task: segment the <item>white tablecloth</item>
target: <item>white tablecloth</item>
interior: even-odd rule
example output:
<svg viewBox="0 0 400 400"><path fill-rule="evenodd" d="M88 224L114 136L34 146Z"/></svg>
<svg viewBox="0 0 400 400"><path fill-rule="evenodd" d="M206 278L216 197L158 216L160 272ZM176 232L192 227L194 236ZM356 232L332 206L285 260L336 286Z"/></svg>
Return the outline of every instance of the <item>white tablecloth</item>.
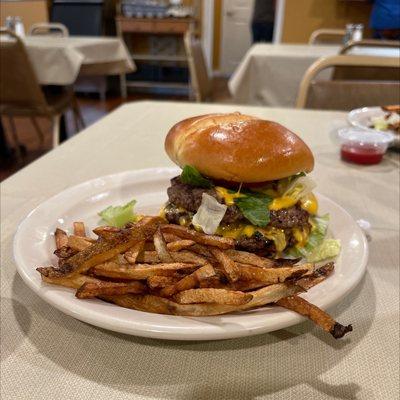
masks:
<svg viewBox="0 0 400 400"><path fill-rule="evenodd" d="M319 58L337 54L340 50L340 46L285 44L256 44L251 47L229 81L229 89L236 103L245 104L254 104L274 106L294 107L300 82L308 67Z"/></svg>
<svg viewBox="0 0 400 400"><path fill-rule="evenodd" d="M1 189L1 396L6 400L165 399L297 399L320 400L327 399L390 400L399 399L399 250L399 160L388 157L379 165L367 167L350 165L340 161L337 146L329 133L334 124L345 124L345 113L195 104L141 102L127 104L3 182ZM301 135L313 150L316 160L314 175L320 193L328 196L347 210L356 219L365 219L371 223L370 255L366 275L359 285L338 306L329 310L340 322L353 324L354 331L343 339L336 341L309 322L268 334L224 341L189 343L145 339L110 332L88 325L63 314L43 301L28 288L17 274L12 253L12 241L17 225L28 212L50 196L85 180L123 170L172 165L163 149L164 136L172 125L183 118L204 113L232 111L236 110L281 122Z"/></svg>
<svg viewBox="0 0 400 400"><path fill-rule="evenodd" d="M108 37L60 37L38 36L25 36L23 41L27 49L28 54L38 78L39 82L44 85L69 85L74 83L79 73L112 75L131 71L135 70L135 66L131 59L125 46L120 38Z"/></svg>

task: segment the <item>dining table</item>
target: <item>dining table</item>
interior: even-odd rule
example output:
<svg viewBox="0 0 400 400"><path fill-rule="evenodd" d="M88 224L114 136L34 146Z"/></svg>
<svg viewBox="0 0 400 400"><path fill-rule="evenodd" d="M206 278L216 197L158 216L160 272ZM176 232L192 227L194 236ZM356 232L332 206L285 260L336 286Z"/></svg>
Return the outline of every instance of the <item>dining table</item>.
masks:
<svg viewBox="0 0 400 400"><path fill-rule="evenodd" d="M314 62L323 57L327 57L339 54L342 46L336 45L289 44L283 43L271 44L259 43L251 47L230 78L228 84L229 89L235 103L254 105L263 105L281 107L294 107L296 102L298 92L301 81L306 71ZM355 46L347 51L346 54L357 55L370 55L386 57L400 57L400 52L399 48L381 47L371 46L367 47ZM328 69L318 74L321 79L329 79L333 71Z"/></svg>
<svg viewBox="0 0 400 400"><path fill-rule="evenodd" d="M124 104L99 121L7 179L1 185L1 397L8 400L35 399L289 399L397 399L399 392L399 156L395 153L387 153L380 165L362 166L341 161L335 130L347 125L346 112L303 110L250 106L144 101ZM366 272L359 284L328 312L337 320L353 326L353 332L338 341L308 321L273 332L227 340L190 342L144 338L110 331L87 324L64 314L44 301L27 287L17 272L13 254L13 239L19 224L36 207L50 197L72 186L91 179L118 172L173 166L164 150L164 138L170 127L182 119L196 115L236 111L279 122L298 134L310 146L315 158L315 168L311 175L316 182L318 192L330 198L344 209L363 226L369 241L369 257Z"/></svg>
<svg viewBox="0 0 400 400"><path fill-rule="evenodd" d="M55 85L66 86L75 83L78 76L108 75L115 75L135 71L136 67L128 52L124 43L121 38L115 37L105 37L75 36L61 37L46 35L33 35L21 37L40 84L43 85Z"/></svg>

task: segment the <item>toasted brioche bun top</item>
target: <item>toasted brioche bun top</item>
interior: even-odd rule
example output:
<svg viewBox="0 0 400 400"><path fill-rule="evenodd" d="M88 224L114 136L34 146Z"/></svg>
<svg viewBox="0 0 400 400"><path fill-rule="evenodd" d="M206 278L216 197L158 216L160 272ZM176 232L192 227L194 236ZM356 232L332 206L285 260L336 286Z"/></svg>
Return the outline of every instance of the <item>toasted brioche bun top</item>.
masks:
<svg viewBox="0 0 400 400"><path fill-rule="evenodd" d="M182 168L186 165L194 166L201 174L214 179L233 182L256 183L284 178L302 172L311 172L315 163L311 150L297 135L278 123L238 113L229 114L212 114L197 116L181 121L172 127L168 133L165 142L165 149L171 160Z"/></svg>

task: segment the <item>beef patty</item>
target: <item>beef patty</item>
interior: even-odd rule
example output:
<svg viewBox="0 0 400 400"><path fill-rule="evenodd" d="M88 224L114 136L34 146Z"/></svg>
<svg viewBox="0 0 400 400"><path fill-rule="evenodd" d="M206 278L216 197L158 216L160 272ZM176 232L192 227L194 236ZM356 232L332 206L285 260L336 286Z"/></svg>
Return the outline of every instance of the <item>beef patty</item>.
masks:
<svg viewBox="0 0 400 400"><path fill-rule="evenodd" d="M179 223L179 217L191 218L197 211L201 204L202 198L202 194L206 193L215 198L223 205L223 200L218 194L215 189L207 189L195 187L185 184L180 181L180 177L176 177L171 180L171 185L167 190L170 205L166 207L166 217L169 222L174 223ZM267 225L281 229L287 229L295 227L309 227L308 219L310 214L297 205L286 209L276 210L270 212L270 223ZM230 205L228 208L221 222L224 225L232 224L238 222L246 222L247 220L236 205ZM180 207L186 211L179 210L178 207Z"/></svg>

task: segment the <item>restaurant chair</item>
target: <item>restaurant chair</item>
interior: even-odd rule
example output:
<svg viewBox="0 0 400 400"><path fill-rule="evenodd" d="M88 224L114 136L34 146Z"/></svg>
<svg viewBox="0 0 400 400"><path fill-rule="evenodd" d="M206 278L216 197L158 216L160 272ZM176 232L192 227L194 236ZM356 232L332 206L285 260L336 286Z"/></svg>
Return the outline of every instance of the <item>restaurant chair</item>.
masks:
<svg viewBox="0 0 400 400"><path fill-rule="evenodd" d="M325 44L342 44L344 38L346 34L346 29L318 29L311 33L308 44L312 45Z"/></svg>
<svg viewBox="0 0 400 400"><path fill-rule="evenodd" d="M380 68L360 67L351 66L353 67L336 67L333 74L333 80L399 80L400 78L398 68L389 69L389 68L384 69ZM353 53L356 49L360 49L361 51L359 55L364 55L383 56L379 54L379 51L383 51L386 49L398 49L397 56L400 56L400 41L379 40L371 39L365 39L360 41L351 41L341 49L340 54L347 54L358 55ZM367 53L369 47L371 50L370 54Z"/></svg>
<svg viewBox="0 0 400 400"><path fill-rule="evenodd" d="M24 45L20 38L8 30L0 29L0 35L6 37L0 40L0 115L7 117L10 125L12 138L14 142L18 159L21 159L20 145L17 132L14 121L14 117L27 117L31 120L42 146L44 141L44 135L35 117L46 117L50 119L52 123L52 136L53 148L59 143L59 128L61 115L68 109L72 109L74 118L75 127L78 131L78 124L83 128L84 124L78 105L71 87L62 87L58 92L54 91L45 90L40 86Z"/></svg>
<svg viewBox="0 0 400 400"><path fill-rule="evenodd" d="M30 35L47 35L63 37L68 37L69 33L68 28L64 25L60 23L49 23L45 22L47 23L36 23L31 26L28 33Z"/></svg>
<svg viewBox="0 0 400 400"><path fill-rule="evenodd" d="M348 111L352 109L367 106L378 106L388 104L399 104L400 80L322 80L317 79L319 73L324 70L339 67L365 67L377 69L381 69L382 71L396 69L400 74L400 66L398 58L386 57L338 55L333 57L321 58L309 67L304 76L301 83L296 104L297 108L336 110Z"/></svg>
<svg viewBox="0 0 400 400"><path fill-rule="evenodd" d="M191 86L191 89L193 96L197 102L203 102L212 99L212 81L210 80L202 46L200 39L194 37L193 32L187 31L184 37L185 50L187 55Z"/></svg>

